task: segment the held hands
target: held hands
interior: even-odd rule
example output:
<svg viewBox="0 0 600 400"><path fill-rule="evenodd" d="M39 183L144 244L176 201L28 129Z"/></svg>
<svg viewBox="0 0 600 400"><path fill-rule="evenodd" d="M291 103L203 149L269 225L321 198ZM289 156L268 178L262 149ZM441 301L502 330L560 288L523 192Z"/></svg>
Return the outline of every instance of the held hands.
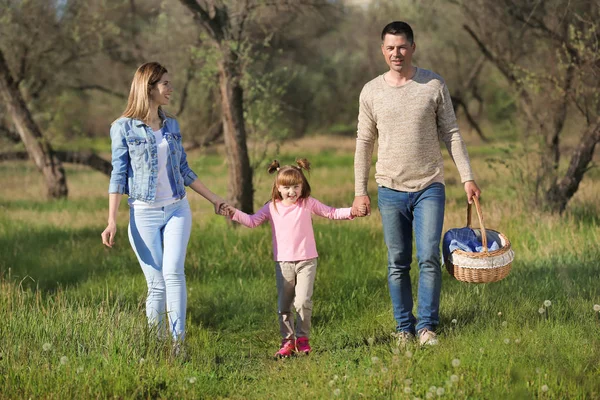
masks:
<svg viewBox="0 0 600 400"><path fill-rule="evenodd" d="M481 192L480 188L477 185L474 180L470 180L472 181L466 181L464 184L464 189L466 193L468 201L469 204L473 204L473 199L472 201L473 196L477 197L479 199Z"/></svg>
<svg viewBox="0 0 600 400"><path fill-rule="evenodd" d="M225 204L222 204L219 214L223 216L226 216L231 217L235 214L236 208L229 205L229 204L223 203Z"/></svg>
<svg viewBox="0 0 600 400"><path fill-rule="evenodd" d="M368 195L362 196L356 196L353 202L351 215L360 217L369 216L371 213L370 203L370 199Z"/></svg>
<svg viewBox="0 0 600 400"><path fill-rule="evenodd" d="M105 230L103 231L101 235L102 239L102 243L106 246L110 248L114 245L114 239L116 235L117 227L116 228L116 223L109 223Z"/></svg>

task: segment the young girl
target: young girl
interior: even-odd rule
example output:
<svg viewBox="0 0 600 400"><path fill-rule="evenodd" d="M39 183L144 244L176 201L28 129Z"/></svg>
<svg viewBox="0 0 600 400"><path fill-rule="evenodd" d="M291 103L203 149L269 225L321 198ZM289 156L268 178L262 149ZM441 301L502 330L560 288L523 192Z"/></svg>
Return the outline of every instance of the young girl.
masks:
<svg viewBox="0 0 600 400"><path fill-rule="evenodd" d="M313 289L318 257L312 224L311 214L314 214L331 219L354 219L354 215L351 208L336 209L325 205L310 196L311 188L301 169L309 171L310 165L306 159L296 160L297 166L281 166L277 160L273 161L268 169L269 173L277 172L272 191L272 200L265 204L256 214L248 215L226 204L225 210L233 220L251 228L255 227L268 220L271 225L277 287L278 293L278 313L282 343L280 348L275 355L276 358L288 357L297 352L306 354L310 353L309 337L311 322ZM296 311L296 322L294 331L292 304Z"/></svg>

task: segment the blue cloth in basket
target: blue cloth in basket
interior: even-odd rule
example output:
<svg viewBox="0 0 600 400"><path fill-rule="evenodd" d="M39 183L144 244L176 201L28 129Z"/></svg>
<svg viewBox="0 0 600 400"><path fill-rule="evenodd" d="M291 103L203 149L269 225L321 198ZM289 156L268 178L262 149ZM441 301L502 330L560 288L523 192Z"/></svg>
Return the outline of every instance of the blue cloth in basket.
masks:
<svg viewBox="0 0 600 400"><path fill-rule="evenodd" d="M468 252L483 252L483 246L481 241L473 229L468 227L463 228L456 228L448 230L445 234L443 240L443 253L444 261L448 259L449 255L456 250L462 250ZM496 241L492 241L491 243L488 243L488 250L491 251L498 250L500 247Z"/></svg>

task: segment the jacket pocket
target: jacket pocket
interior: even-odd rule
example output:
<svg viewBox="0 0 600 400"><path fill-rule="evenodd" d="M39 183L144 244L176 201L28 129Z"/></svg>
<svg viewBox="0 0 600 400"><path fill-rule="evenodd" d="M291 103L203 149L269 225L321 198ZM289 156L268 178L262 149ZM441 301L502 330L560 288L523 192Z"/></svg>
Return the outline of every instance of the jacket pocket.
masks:
<svg viewBox="0 0 600 400"><path fill-rule="evenodd" d="M147 142L146 138L132 137L127 137L127 143L129 150L130 155L134 158L138 158L144 155L147 147Z"/></svg>

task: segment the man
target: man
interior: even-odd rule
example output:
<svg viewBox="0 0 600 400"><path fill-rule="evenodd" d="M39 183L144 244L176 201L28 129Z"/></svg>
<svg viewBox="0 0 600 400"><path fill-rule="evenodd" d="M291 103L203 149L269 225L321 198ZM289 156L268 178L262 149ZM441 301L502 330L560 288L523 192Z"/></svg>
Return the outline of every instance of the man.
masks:
<svg viewBox="0 0 600 400"><path fill-rule="evenodd" d="M368 82L362 89L360 96L355 162L355 197L353 211L358 212L361 208L370 214L370 200L367 189L371 161L375 140L379 141L375 178L378 185L378 207L381 214L385 242L388 249L388 282L399 343L404 344L418 336L420 344L434 345L438 342L435 331L439 321L439 307L441 284L440 242L444 218L445 192L442 157L439 140L444 142L460 174L469 204L474 196L480 197L480 190L474 180L466 148L459 131L448 90L442 78L435 73L412 65L412 57L416 48L412 29L407 23L397 21L389 24L382 30L382 52L390 70ZM413 302L410 276L413 230L416 242L419 275L417 320L413 314Z"/></svg>

